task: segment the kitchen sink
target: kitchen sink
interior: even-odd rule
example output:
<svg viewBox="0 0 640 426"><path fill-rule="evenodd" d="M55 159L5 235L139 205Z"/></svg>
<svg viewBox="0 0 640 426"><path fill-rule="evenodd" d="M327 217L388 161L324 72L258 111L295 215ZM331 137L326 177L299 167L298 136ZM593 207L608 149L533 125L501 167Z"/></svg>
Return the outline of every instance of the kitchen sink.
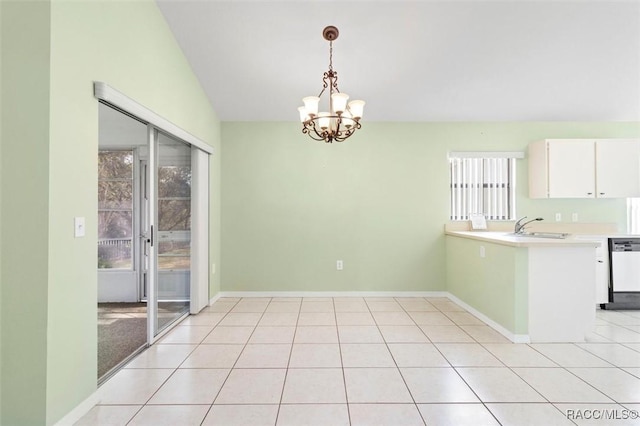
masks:
<svg viewBox="0 0 640 426"><path fill-rule="evenodd" d="M571 234L567 233L563 233L545 232L529 232L531 233L514 234L517 236L529 237L540 238L563 239L568 237Z"/></svg>

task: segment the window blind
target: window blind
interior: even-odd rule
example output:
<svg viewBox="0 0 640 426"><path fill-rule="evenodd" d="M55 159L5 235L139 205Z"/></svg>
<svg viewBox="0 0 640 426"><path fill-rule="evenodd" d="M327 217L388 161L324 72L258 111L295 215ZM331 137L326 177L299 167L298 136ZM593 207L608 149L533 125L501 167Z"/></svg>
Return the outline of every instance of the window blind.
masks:
<svg viewBox="0 0 640 426"><path fill-rule="evenodd" d="M515 215L515 158L470 158L465 156L455 157L450 156L450 170L451 220L469 220L470 214L482 214L489 220L513 220Z"/></svg>

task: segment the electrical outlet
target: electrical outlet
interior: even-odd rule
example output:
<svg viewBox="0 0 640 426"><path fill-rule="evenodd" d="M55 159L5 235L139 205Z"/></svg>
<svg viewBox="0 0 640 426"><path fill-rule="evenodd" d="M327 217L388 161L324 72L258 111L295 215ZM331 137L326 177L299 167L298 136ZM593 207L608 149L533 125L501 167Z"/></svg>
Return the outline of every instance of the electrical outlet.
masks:
<svg viewBox="0 0 640 426"><path fill-rule="evenodd" d="M480 256L481 258L485 258L486 254L486 251L484 246L480 246Z"/></svg>
<svg viewBox="0 0 640 426"><path fill-rule="evenodd" d="M578 213L573 213L572 216L572 220L573 222L577 222L578 220Z"/></svg>
<svg viewBox="0 0 640 426"><path fill-rule="evenodd" d="M217 264L213 263L211 265L211 275L215 275L216 271L216 265Z"/></svg>
<svg viewBox="0 0 640 426"><path fill-rule="evenodd" d="M555 216L555 221L559 222L560 221L562 220L562 214L560 213L556 213Z"/></svg>
<svg viewBox="0 0 640 426"><path fill-rule="evenodd" d="M336 263L336 269L339 270L343 270L343 261L341 260L337 260Z"/></svg>

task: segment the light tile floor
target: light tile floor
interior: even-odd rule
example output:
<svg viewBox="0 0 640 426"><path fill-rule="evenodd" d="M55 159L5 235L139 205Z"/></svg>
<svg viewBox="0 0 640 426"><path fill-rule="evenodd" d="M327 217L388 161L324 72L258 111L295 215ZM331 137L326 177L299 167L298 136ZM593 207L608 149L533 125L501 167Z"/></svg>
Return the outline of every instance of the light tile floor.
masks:
<svg viewBox="0 0 640 426"><path fill-rule="evenodd" d="M99 402L77 425L326 425L559 425L640 425L640 311L597 311L597 325L586 343L514 344L454 303L444 298L353 298L223 298L196 316L189 317L156 344L138 356L98 390Z"/></svg>

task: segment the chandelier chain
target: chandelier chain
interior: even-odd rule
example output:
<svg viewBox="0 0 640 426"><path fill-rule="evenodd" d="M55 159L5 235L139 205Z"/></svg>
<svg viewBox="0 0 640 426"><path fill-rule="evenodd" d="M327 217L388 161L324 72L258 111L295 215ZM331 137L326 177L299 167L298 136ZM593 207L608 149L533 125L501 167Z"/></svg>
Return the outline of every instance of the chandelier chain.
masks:
<svg viewBox="0 0 640 426"><path fill-rule="evenodd" d="M333 41L330 41L330 56L329 67L329 71L333 71L332 63L333 45Z"/></svg>

